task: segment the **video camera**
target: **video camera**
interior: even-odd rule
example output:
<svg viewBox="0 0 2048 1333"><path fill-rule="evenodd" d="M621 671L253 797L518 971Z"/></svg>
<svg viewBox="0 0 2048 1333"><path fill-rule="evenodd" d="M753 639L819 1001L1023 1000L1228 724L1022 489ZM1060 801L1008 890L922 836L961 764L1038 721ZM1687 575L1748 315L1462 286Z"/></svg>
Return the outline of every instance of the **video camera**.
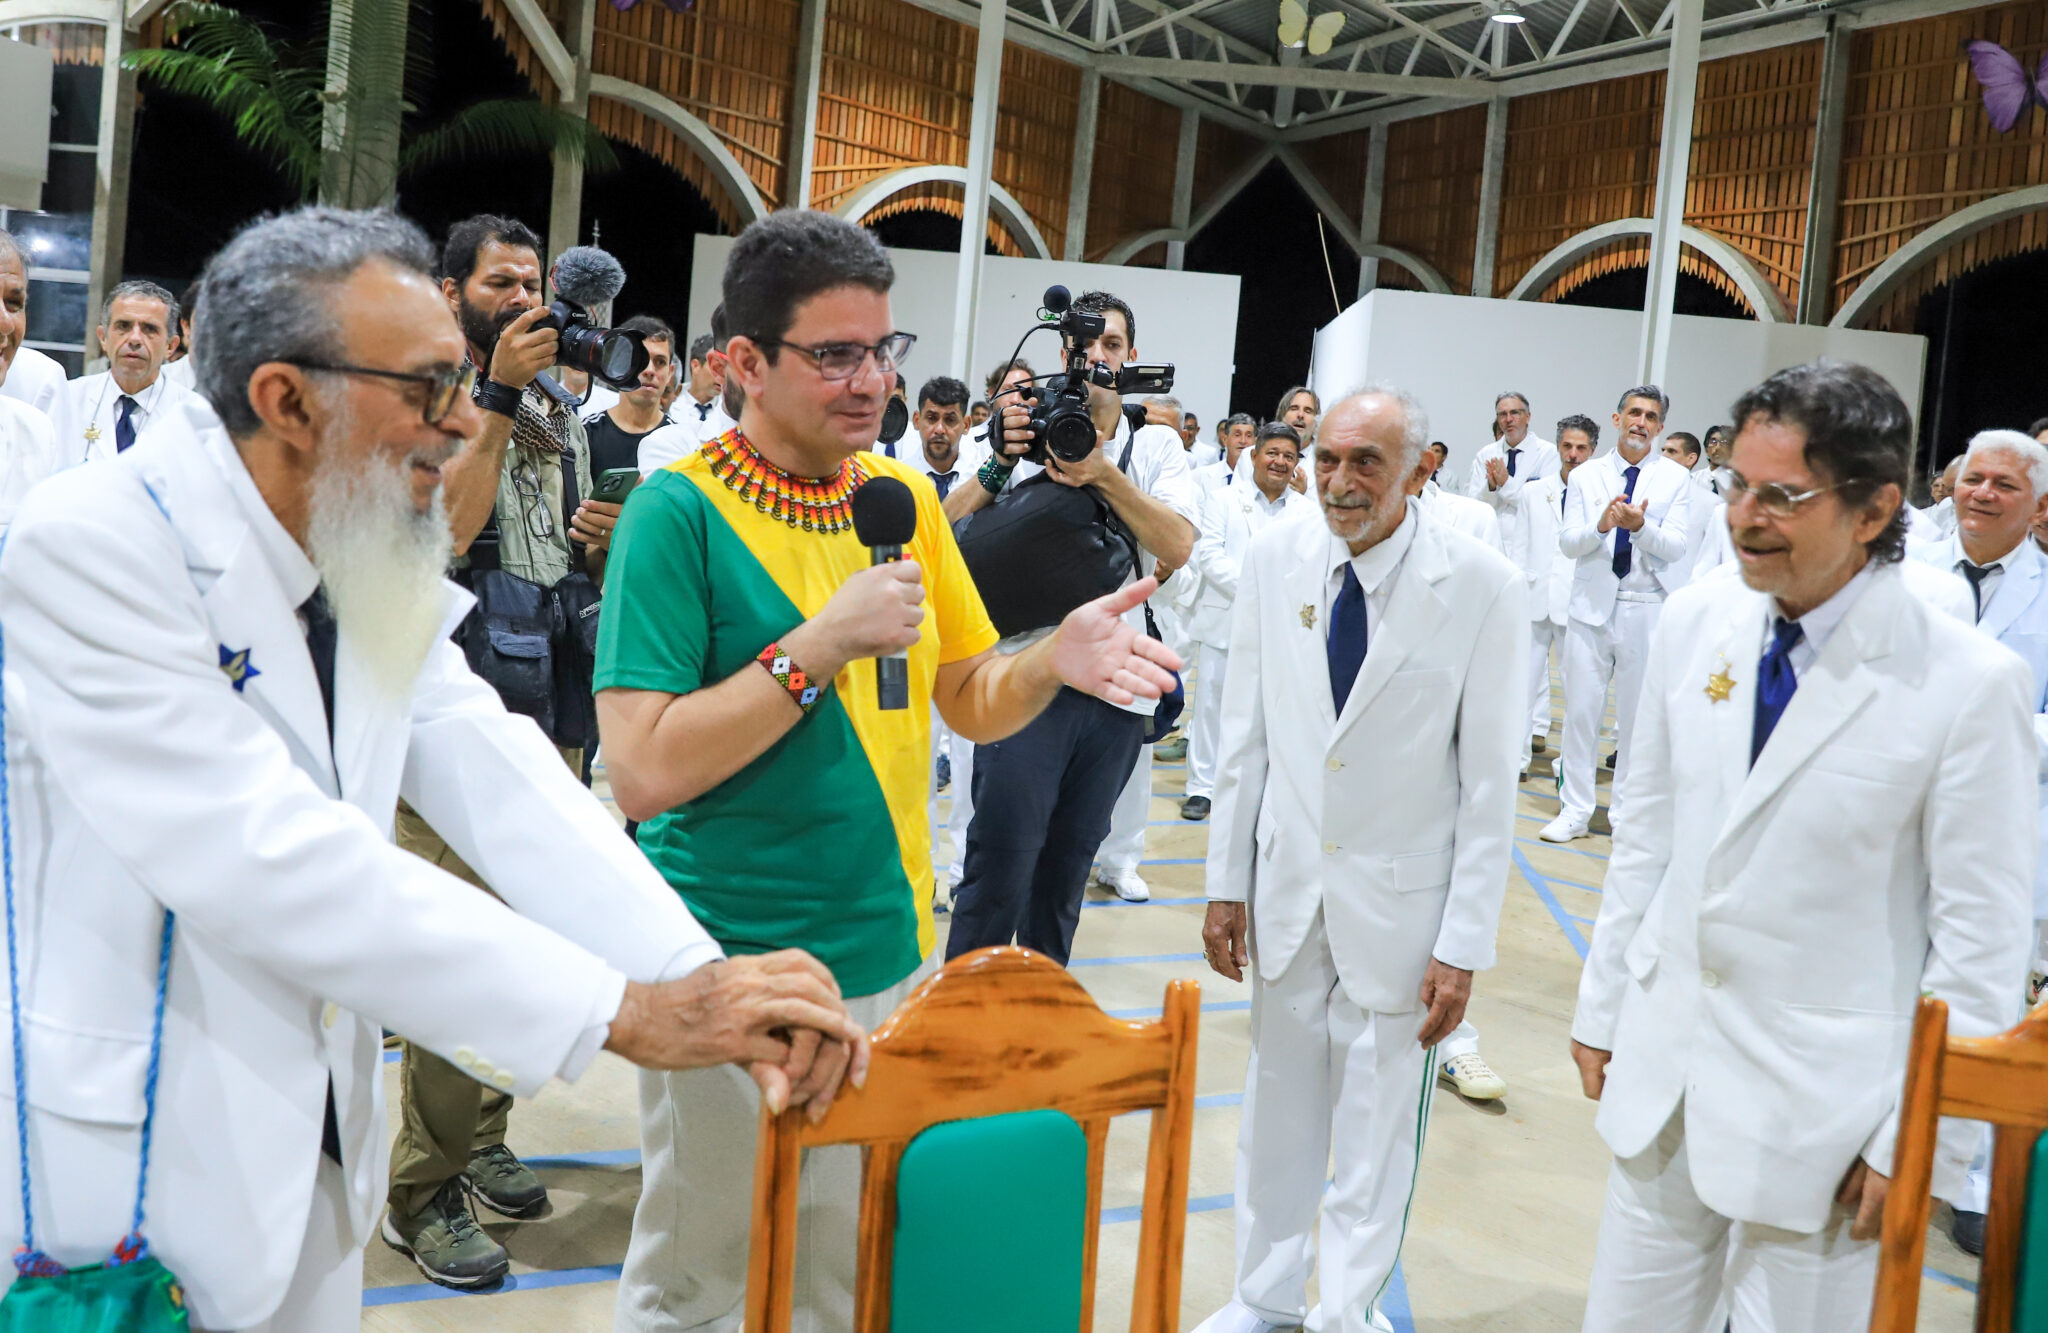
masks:
<svg viewBox="0 0 2048 1333"><path fill-rule="evenodd" d="M1081 461L1097 447L1098 433L1088 409L1091 385L1121 394L1169 392L1175 379L1173 365L1128 365L1114 372L1104 365L1089 366L1087 348L1103 335L1106 323L1103 312L1073 310L1071 292L1057 284L1045 291L1039 322L1025 335L1050 327L1062 337L1065 369L1019 391L1029 405L1033 443L1024 458L1043 466L1048 455L1068 464Z"/></svg>
<svg viewBox="0 0 2048 1333"><path fill-rule="evenodd" d="M560 334L556 365L584 372L616 390L633 389L649 360L641 333L599 327L588 308L612 301L623 287L627 276L616 257L594 246L578 246L564 251L556 260L553 276L557 299L550 304L548 316L535 322L534 328L552 328Z"/></svg>

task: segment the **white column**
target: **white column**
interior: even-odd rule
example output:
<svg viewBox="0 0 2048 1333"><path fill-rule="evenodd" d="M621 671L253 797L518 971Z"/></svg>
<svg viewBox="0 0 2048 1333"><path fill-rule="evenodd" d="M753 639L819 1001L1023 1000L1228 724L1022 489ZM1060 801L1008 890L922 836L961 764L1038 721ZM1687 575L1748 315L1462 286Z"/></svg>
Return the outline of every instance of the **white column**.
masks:
<svg viewBox="0 0 2048 1333"><path fill-rule="evenodd" d="M783 207L810 208L814 188L817 110L822 61L823 31L827 6L826 0L802 0L800 15L789 128L789 146Z"/></svg>
<svg viewBox="0 0 2048 1333"><path fill-rule="evenodd" d="M323 119L320 201L330 206L353 209L387 206L395 202L403 109L403 74L408 34L408 11L404 6L390 7L386 23L355 22L355 0L333 0L329 15L326 98Z"/></svg>
<svg viewBox="0 0 2048 1333"><path fill-rule="evenodd" d="M136 38L117 22L109 22L106 31L95 170L94 202L89 269L86 342L91 346L91 329L97 325L106 296L123 278L137 83L136 73L121 67L122 56ZM100 360L96 352L88 351L88 370Z"/></svg>
<svg viewBox="0 0 2048 1333"><path fill-rule="evenodd" d="M1184 232L1191 224L1195 169L1199 137L1200 114L1191 107L1183 108L1177 151L1174 192L1172 204L1172 227ZM1184 268L1185 241L1171 241L1166 246L1166 269L1178 271Z"/></svg>
<svg viewBox="0 0 2048 1333"><path fill-rule="evenodd" d="M1093 67L1084 67L1081 76L1063 256L1068 262L1079 262L1085 258L1087 224L1092 190L1092 168L1097 135L1101 77Z"/></svg>
<svg viewBox="0 0 2048 1333"><path fill-rule="evenodd" d="M951 363L955 374L971 382L974 333L987 233L988 202L1007 10L1006 0L983 0L980 12L959 263L957 274Z"/></svg>
<svg viewBox="0 0 2048 1333"><path fill-rule="evenodd" d="M1388 138L1388 125L1383 122L1372 125L1369 133L1364 191L1360 214L1360 239L1362 244L1373 245L1379 242L1384 193L1384 180ZM1370 255L1361 255L1358 296L1362 298L1376 288L1380 261Z"/></svg>
<svg viewBox="0 0 2048 1333"><path fill-rule="evenodd" d="M1824 43L1815 140L1802 259L1797 319L1802 324L1826 325L1828 317L1840 188L1840 174L1847 101L1852 29L1844 25L1837 16L1830 16Z"/></svg>
<svg viewBox="0 0 2048 1333"><path fill-rule="evenodd" d="M1639 360L1639 383L1664 384L1680 255L1680 242L1687 185L1704 0L1676 0L1665 99L1651 251Z"/></svg>
<svg viewBox="0 0 2048 1333"><path fill-rule="evenodd" d="M558 151L554 155L547 251L550 258L579 243L584 169L581 155ZM569 0L565 16L565 43L574 63L574 86L563 94L561 106L564 111L587 118L596 0Z"/></svg>
<svg viewBox="0 0 2048 1333"><path fill-rule="evenodd" d="M1489 103L1485 135L1472 286L1472 295L1489 298L1494 295L1494 280L1501 214L1508 106L1506 99L1498 97ZM1494 24L1496 35L1505 31L1505 25Z"/></svg>

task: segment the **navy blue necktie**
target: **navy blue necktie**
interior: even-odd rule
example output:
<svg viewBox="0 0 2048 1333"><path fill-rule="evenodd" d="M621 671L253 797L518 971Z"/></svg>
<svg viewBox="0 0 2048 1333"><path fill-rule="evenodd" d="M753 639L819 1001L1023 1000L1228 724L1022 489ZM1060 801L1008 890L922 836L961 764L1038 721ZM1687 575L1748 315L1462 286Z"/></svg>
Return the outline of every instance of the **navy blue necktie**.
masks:
<svg viewBox="0 0 2048 1333"><path fill-rule="evenodd" d="M1958 561L1957 569L1968 581L1972 589L1975 619L1980 620L1983 612L1983 601L1982 586L1985 579L1995 566L1979 566L1965 559Z"/></svg>
<svg viewBox="0 0 2048 1333"><path fill-rule="evenodd" d="M717 400L713 399L699 404L693 404L698 414L700 422L708 420L709 411Z"/></svg>
<svg viewBox="0 0 2048 1333"><path fill-rule="evenodd" d="M1513 478L1516 474L1516 468L1518 448L1508 448L1506 452L1506 476Z"/></svg>
<svg viewBox="0 0 2048 1333"><path fill-rule="evenodd" d="M131 416L137 405L136 400L125 394L117 399L118 415L115 430L117 453L124 451L135 443L136 432Z"/></svg>
<svg viewBox="0 0 2048 1333"><path fill-rule="evenodd" d="M1797 689L1797 677L1790 660L1790 651L1804 637L1800 622L1779 619L1776 623L1773 640L1760 659L1755 700L1752 746L1752 767Z"/></svg>
<svg viewBox="0 0 2048 1333"><path fill-rule="evenodd" d="M1631 532L1625 527L1617 526L1612 565L1613 572L1618 579L1626 578L1631 571L1632 565ZM1625 482L1623 499L1632 503L1633 490L1640 472L1640 466L1629 466L1624 470Z"/></svg>
<svg viewBox="0 0 2048 1333"><path fill-rule="evenodd" d="M958 476L958 470L942 473L929 473L942 502L948 497L950 490Z"/></svg>
<svg viewBox="0 0 2048 1333"><path fill-rule="evenodd" d="M1234 482L1234 473L1226 473L1226 487Z"/></svg>
<svg viewBox="0 0 2048 1333"><path fill-rule="evenodd" d="M1364 591L1349 561L1343 567L1343 584L1331 608L1326 648L1333 702L1340 717L1367 652L1368 617Z"/></svg>

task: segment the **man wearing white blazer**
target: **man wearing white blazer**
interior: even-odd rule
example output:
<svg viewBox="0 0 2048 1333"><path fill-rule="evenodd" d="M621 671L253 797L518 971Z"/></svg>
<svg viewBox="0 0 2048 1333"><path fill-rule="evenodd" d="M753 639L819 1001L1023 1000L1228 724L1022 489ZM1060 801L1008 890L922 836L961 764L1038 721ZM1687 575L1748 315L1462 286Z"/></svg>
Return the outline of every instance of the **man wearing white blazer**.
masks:
<svg viewBox="0 0 2048 1333"><path fill-rule="evenodd" d="M1318 501L1255 538L1238 580L1203 938L1210 966L1235 981L1252 968L1251 1050L1237 1159L1235 1299L1202 1326L1206 1333L1257 1333L1298 1324L1343 1333L1390 1328L1377 1308L1400 1249L1433 1082L1433 1047L1461 1022L1473 972L1490 966L1510 854L1527 626L1522 579L1506 557L1449 531L1405 491L1424 464L1427 422L1420 404L1398 390L1368 390L1338 403L1320 423L1314 473ZM1318 1205L1322 1211L1318 1313L1305 1305Z"/></svg>
<svg viewBox="0 0 2048 1333"><path fill-rule="evenodd" d="M1211 811L1227 677L1232 608L1244 559L1255 536L1295 506L1309 503L1304 495L1292 490L1289 484L1300 461L1300 434L1283 422L1268 423L1256 438L1249 484L1238 487L1234 456L1224 461L1204 489L1201 531L1188 569L1201 583L1188 627L1196 646L1196 687L1182 818L1193 820L1207 819Z"/></svg>
<svg viewBox="0 0 2048 1333"><path fill-rule="evenodd" d="M1567 842L1586 835L1596 803L1597 743L1610 683L1614 692L1618 757L1613 792L1625 794L1629 742L1650 639L1665 597L1683 585L1696 491L1685 468L1656 451L1670 402L1658 387L1644 384L1624 393L1615 413L1616 449L1576 469L1568 486L1559 549L1577 561L1569 610L1564 677L1566 715L1563 741L1561 811L1538 835L1548 841ZM1617 819L1623 799L1618 795L1610 799L1610 820Z"/></svg>
<svg viewBox="0 0 2048 1333"><path fill-rule="evenodd" d="M1512 553L1527 549L1523 529L1527 522L1528 487L1540 479L1557 476L1561 466L1556 445L1530 434L1530 405L1525 395L1509 390L1496 396L1495 410L1500 436L1475 454L1464 494L1494 510L1499 522L1504 549Z"/></svg>
<svg viewBox="0 0 2048 1333"><path fill-rule="evenodd" d="M1652 643L1621 824L1579 992L1570 1048L1614 1159L1583 1325L1587 1333L1717 1329L1726 1310L1741 1333L1859 1333L1867 1326L1911 1023L1923 993L1946 1001L1956 1035L1985 1035L2010 1026L2026 965L2036 860L2037 684L2019 657L1928 604L1901 574L1912 418L1892 387L1865 367L1825 362L1779 372L1738 402L1729 513L1739 575L1711 577L1674 597ZM1952 1198L1977 1135L1966 1122L1944 1123L1933 1191Z"/></svg>
<svg viewBox="0 0 2048 1333"><path fill-rule="evenodd" d="M57 1265L98 1264L123 1244L146 1158L146 1240L181 1282L198 1328L338 1333L360 1323L363 1250L387 1187L381 1025L396 1030L496 1088L530 1097L553 1077L576 1078L602 1047L661 1069L778 1057L769 992L785 988L796 1023L859 1046L823 966L797 952L729 962L528 719L510 716L448 638L471 598L442 579L451 537L439 500L440 466L480 429L460 334L432 277L434 254L419 230L390 213L307 210L255 223L214 258L202 297L197 394L178 402L135 449L48 480L23 504L0 560L0 619L13 842L8 923L20 1009L11 1015L26 1109L0 1116L0 1172L17 1171L16 1114L30 1131L35 1248ZM502 903L395 846L391 828L402 794L491 882ZM17 1190L1 1190L0 1237L11 1249L25 1234Z"/></svg>
<svg viewBox="0 0 2048 1333"><path fill-rule="evenodd" d="M1526 488L1527 521L1523 525L1524 545L1520 561L1528 581L1531 642L1529 661L1530 716L1521 768L1525 777L1533 754L1546 746L1552 716L1551 651L1557 646L1561 667L1575 562L1559 550L1568 479L1572 472L1591 458L1598 444L1600 426L1589 417L1574 414L1560 420L1555 429L1560 468L1556 475L1539 478Z"/></svg>
<svg viewBox="0 0 2048 1333"><path fill-rule="evenodd" d="M2030 526L2048 510L2048 449L2029 435L2008 429L1978 433L1970 442L1954 486L1955 534L1934 543L1909 542L1908 555L1933 568L1957 573L1971 586L1969 613L1981 631L2019 654L2033 670L2033 730L2043 761L2039 803L2044 859L2034 881L2031 971L2043 974L2043 936L2048 933L2048 560L2030 537ZM1955 1200L1951 1234L1960 1248L1981 1255L1989 1187L1989 1127L1965 1189ZM2033 997L2032 988L2012 996L2017 1015Z"/></svg>

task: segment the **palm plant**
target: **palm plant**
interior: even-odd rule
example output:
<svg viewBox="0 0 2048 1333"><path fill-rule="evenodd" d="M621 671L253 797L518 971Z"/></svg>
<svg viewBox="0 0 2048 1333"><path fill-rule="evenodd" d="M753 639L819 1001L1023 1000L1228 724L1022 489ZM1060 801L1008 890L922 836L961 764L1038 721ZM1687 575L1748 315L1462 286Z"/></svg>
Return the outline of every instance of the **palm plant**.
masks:
<svg viewBox="0 0 2048 1333"><path fill-rule="evenodd" d="M537 101L513 98L480 101L430 125L415 124L435 67L425 24L408 24L409 9L424 0L337 0L325 33L305 41L289 41L248 16L211 0L178 0L165 12L167 47L126 53L123 64L160 89L197 98L230 121L241 142L271 160L300 198L363 192L349 184L366 176L383 181L385 193L397 179L450 162L516 154L562 154L598 173L616 168L617 159L606 140L587 120ZM359 198L328 201L360 204L379 200Z"/></svg>

